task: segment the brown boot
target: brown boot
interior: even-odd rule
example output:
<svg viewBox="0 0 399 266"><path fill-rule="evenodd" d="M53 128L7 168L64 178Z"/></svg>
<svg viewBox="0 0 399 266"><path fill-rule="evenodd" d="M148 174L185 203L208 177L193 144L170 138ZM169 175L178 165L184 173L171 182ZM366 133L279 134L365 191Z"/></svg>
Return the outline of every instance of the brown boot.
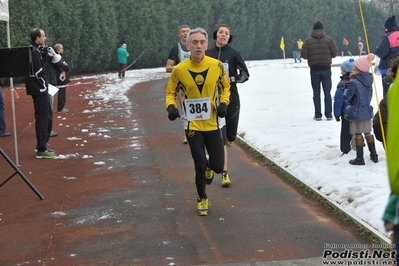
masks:
<svg viewBox="0 0 399 266"><path fill-rule="evenodd" d="M356 158L348 162L352 165L365 165L365 162L363 156L363 144L364 144L362 136L361 138L357 138L356 136L355 140L356 148Z"/></svg>
<svg viewBox="0 0 399 266"><path fill-rule="evenodd" d="M376 152L375 146L374 135L369 135L371 136L367 136L366 139L367 145L370 152L370 159L375 163L379 162L378 161L378 156Z"/></svg>

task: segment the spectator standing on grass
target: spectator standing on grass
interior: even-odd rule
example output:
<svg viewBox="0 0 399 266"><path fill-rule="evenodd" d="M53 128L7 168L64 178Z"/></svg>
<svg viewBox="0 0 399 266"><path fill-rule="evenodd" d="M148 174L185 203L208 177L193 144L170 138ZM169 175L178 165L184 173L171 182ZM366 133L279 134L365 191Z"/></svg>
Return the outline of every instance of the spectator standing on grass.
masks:
<svg viewBox="0 0 399 266"><path fill-rule="evenodd" d="M384 137L386 142L387 131L388 115L387 98L389 94L387 92L387 95L380 101L379 105L379 109L374 116L373 121L373 128L374 134L377 140L383 143L384 139ZM399 66L399 57L398 55L391 63L390 67L387 71L387 75L384 77L384 81L391 86L393 86L393 83L396 78L397 73ZM382 120L380 120L380 115L381 117Z"/></svg>
<svg viewBox="0 0 399 266"><path fill-rule="evenodd" d="M126 48L127 47L126 43L124 43L118 48L117 52L118 66L118 77L120 78L124 78L127 65L127 58L129 55Z"/></svg>
<svg viewBox="0 0 399 266"><path fill-rule="evenodd" d="M384 79L387 74L387 70L390 66L391 62L397 57L399 50L399 28L394 15L387 19L384 25L385 27L385 35L380 41L376 49L375 54L380 58L380 62L378 66L380 72L382 77L383 93L384 98L389 88L389 85Z"/></svg>
<svg viewBox="0 0 399 266"><path fill-rule="evenodd" d="M352 56L351 52L349 50L349 41L345 38L343 38L343 47L341 55L342 58L345 54L345 53L350 54L348 55Z"/></svg>
<svg viewBox="0 0 399 266"><path fill-rule="evenodd" d="M332 89L331 70L332 58L335 58L339 54L339 49L332 38L325 34L322 23L318 21L314 24L311 37L304 41L301 54L303 58L308 60L308 64L310 68L311 83L313 91L313 100L315 112L313 119L316 121L321 121L322 119L320 92L322 84L324 95L324 104L325 110L324 114L328 120L332 120L332 106L331 87Z"/></svg>
<svg viewBox="0 0 399 266"><path fill-rule="evenodd" d="M364 53L366 52L364 50L363 52L364 45L364 41L360 35L358 38L358 45L359 53L359 57Z"/></svg>
<svg viewBox="0 0 399 266"><path fill-rule="evenodd" d="M343 155L349 153L351 149L351 144L352 136L350 132L350 123L345 117L345 110L348 105L343 99L344 91L348 84L350 80L350 75L353 70L354 64L354 59L350 58L342 63L340 67L341 71L340 81L338 83L334 98L334 115L337 122L341 121L340 142L340 149Z"/></svg>
<svg viewBox="0 0 399 266"><path fill-rule="evenodd" d="M299 62L301 62L301 58L299 56L299 52L298 43L296 39L293 39L293 48L292 52L293 54L294 62L297 63L297 58Z"/></svg>
<svg viewBox="0 0 399 266"><path fill-rule="evenodd" d="M297 57L301 58L301 54L303 43L303 42L300 37L297 42L299 51L299 56Z"/></svg>
<svg viewBox="0 0 399 266"><path fill-rule="evenodd" d="M364 143L363 136L365 137L370 154L370 158L374 163L378 163L378 156L376 152L375 145L374 136L371 132L372 128L373 108L370 103L372 98L373 90L372 86L373 82L372 75L369 71L371 64L375 57L371 52L368 56L364 56L355 60L353 71L350 75L350 81L344 92L343 99L349 103L345 111L345 118L350 121L350 133L355 136L356 152L356 158L349 161L350 164L355 165L365 165L363 154L363 147Z"/></svg>
<svg viewBox="0 0 399 266"><path fill-rule="evenodd" d="M56 76L57 78L57 85L59 89L58 93L57 112L60 113L69 113L69 109L65 108L66 100L66 84L70 82L69 75L70 67L67 62L65 62L63 55L64 49L63 45L59 43L58 43L54 45L55 52L61 56L62 56L61 62L62 60L62 62L56 70L57 70Z"/></svg>

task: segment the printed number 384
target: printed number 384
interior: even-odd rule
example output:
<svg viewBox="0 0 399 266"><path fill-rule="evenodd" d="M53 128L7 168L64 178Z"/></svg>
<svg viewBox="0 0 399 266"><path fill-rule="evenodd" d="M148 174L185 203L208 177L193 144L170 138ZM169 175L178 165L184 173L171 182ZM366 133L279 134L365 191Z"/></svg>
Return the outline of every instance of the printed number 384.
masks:
<svg viewBox="0 0 399 266"><path fill-rule="evenodd" d="M208 108L206 103L197 103L195 104L189 104L189 112L192 114L198 113L197 114L204 112L208 112Z"/></svg>

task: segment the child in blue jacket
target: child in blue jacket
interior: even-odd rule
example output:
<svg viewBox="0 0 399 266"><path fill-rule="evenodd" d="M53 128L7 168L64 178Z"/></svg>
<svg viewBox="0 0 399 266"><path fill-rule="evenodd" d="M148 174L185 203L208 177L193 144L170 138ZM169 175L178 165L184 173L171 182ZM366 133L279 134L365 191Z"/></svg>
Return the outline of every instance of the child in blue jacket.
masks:
<svg viewBox="0 0 399 266"><path fill-rule="evenodd" d="M350 124L348 120L344 116L345 109L348 104L343 100L343 96L345 88L348 84L350 80L350 75L353 69L354 65L354 59L350 58L342 63L340 67L341 71L341 79L337 86L337 89L335 93L334 100L333 110L336 121L339 122L341 121L340 144L340 149L343 155L348 153L351 149L351 145L352 135L350 132Z"/></svg>

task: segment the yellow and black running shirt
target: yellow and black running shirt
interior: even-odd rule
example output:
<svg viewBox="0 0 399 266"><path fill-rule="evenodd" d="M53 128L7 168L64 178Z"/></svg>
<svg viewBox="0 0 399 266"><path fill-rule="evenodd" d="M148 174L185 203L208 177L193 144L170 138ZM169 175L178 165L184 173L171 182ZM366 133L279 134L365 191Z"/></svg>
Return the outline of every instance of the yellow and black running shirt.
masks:
<svg viewBox="0 0 399 266"><path fill-rule="evenodd" d="M219 101L229 104L230 90L230 85L223 66L220 61L204 55L204 58L198 63L193 62L190 58L182 62L175 66L172 72L167 85L165 106L166 108L171 104L176 107L176 96L179 90L183 90L184 94L184 98L183 107L185 111L188 122L186 129L200 131L210 131L218 129L218 119L216 109Z"/></svg>

